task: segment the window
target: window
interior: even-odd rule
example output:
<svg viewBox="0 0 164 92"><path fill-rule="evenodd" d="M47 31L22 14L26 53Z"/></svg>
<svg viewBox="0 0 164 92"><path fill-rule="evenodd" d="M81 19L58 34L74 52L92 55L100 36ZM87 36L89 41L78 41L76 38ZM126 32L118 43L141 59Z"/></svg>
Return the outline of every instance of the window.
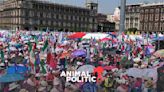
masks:
<svg viewBox="0 0 164 92"><path fill-rule="evenodd" d="M59 19L59 15L56 15L56 19ZM55 15L54 14L54 16L55 16Z"/></svg>
<svg viewBox="0 0 164 92"><path fill-rule="evenodd" d="M53 25L56 26L56 22L54 20Z"/></svg>
<svg viewBox="0 0 164 92"><path fill-rule="evenodd" d="M150 21L154 21L153 20L154 15L152 14L148 15L150 16L149 19Z"/></svg>
<svg viewBox="0 0 164 92"><path fill-rule="evenodd" d="M155 21L158 21L159 19L159 14L155 14Z"/></svg>
<svg viewBox="0 0 164 92"><path fill-rule="evenodd" d="M48 25L50 26L51 25L51 21L48 21Z"/></svg>
<svg viewBox="0 0 164 92"><path fill-rule="evenodd" d="M37 12L37 17L40 17L40 12Z"/></svg>
<svg viewBox="0 0 164 92"><path fill-rule="evenodd" d="M164 32L164 23L159 24L162 26L160 27L162 32L163 30Z"/></svg>
<svg viewBox="0 0 164 92"><path fill-rule="evenodd" d="M159 9L156 9L155 12L158 13L159 13Z"/></svg>
<svg viewBox="0 0 164 92"><path fill-rule="evenodd" d="M164 8L161 8L161 13L164 13Z"/></svg>
<svg viewBox="0 0 164 92"><path fill-rule="evenodd" d="M161 13L161 21L164 21L164 13Z"/></svg>
<svg viewBox="0 0 164 92"><path fill-rule="evenodd" d="M157 24L156 22L154 27L156 32L158 29L158 23Z"/></svg>
<svg viewBox="0 0 164 92"><path fill-rule="evenodd" d="M149 23L149 30L153 30L152 27L153 27L152 23Z"/></svg>
<svg viewBox="0 0 164 92"><path fill-rule="evenodd" d="M145 13L148 13L150 11L147 9L146 8Z"/></svg>
<svg viewBox="0 0 164 92"><path fill-rule="evenodd" d="M150 9L150 13L154 13L154 9Z"/></svg>

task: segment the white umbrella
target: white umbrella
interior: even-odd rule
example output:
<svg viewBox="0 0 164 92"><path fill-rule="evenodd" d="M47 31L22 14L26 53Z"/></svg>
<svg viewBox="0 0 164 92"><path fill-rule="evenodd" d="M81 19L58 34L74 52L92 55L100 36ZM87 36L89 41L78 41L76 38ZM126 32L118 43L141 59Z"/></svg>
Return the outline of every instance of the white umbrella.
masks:
<svg viewBox="0 0 164 92"><path fill-rule="evenodd" d="M87 33L84 37L83 35L83 39L96 39L96 40L105 38L106 37L110 35L103 33Z"/></svg>
<svg viewBox="0 0 164 92"><path fill-rule="evenodd" d="M142 78L143 76L143 71L141 69L137 68L131 68L127 70L126 73L130 76Z"/></svg>
<svg viewBox="0 0 164 92"><path fill-rule="evenodd" d="M12 51L16 51L17 49L14 47L10 47L8 48Z"/></svg>
<svg viewBox="0 0 164 92"><path fill-rule="evenodd" d="M18 43L15 42L9 42L10 45L14 45Z"/></svg>
<svg viewBox="0 0 164 92"><path fill-rule="evenodd" d="M91 65L84 65L80 67L76 70L82 72L87 72L92 73L93 72L95 67Z"/></svg>

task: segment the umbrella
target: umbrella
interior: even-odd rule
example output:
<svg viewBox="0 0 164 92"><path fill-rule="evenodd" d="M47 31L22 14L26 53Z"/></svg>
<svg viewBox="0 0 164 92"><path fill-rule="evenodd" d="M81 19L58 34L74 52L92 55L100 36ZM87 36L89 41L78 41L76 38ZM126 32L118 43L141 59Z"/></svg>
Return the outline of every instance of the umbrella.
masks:
<svg viewBox="0 0 164 92"><path fill-rule="evenodd" d="M83 39L96 39L96 40L105 38L106 37L110 35L103 33L90 33L86 34L84 37L83 35Z"/></svg>
<svg viewBox="0 0 164 92"><path fill-rule="evenodd" d="M131 68L127 70L126 73L130 76L137 77L135 78L139 77L139 78L143 77L143 71L141 69L137 68Z"/></svg>
<svg viewBox="0 0 164 92"><path fill-rule="evenodd" d="M69 35L68 38L81 38L86 35L84 32L76 32L76 33Z"/></svg>
<svg viewBox="0 0 164 92"><path fill-rule="evenodd" d="M117 67L113 66L106 66L102 68L104 68L104 70L111 70Z"/></svg>
<svg viewBox="0 0 164 92"><path fill-rule="evenodd" d="M75 57L82 57L80 56L85 57L86 55L86 51L82 50L75 50L74 52L73 50L72 56Z"/></svg>
<svg viewBox="0 0 164 92"><path fill-rule="evenodd" d="M164 58L164 49L162 49L157 51L153 54L153 55L157 57L159 57Z"/></svg>
<svg viewBox="0 0 164 92"><path fill-rule="evenodd" d="M158 41L162 40L160 41L164 40L164 37L159 37L155 38L152 40L157 41L160 40Z"/></svg>
<svg viewBox="0 0 164 92"><path fill-rule="evenodd" d="M7 74L0 77L0 83L14 82L17 81L24 80L24 77L20 74L15 74L17 73L13 74Z"/></svg>
<svg viewBox="0 0 164 92"><path fill-rule="evenodd" d="M70 57L70 53L68 52L63 52L60 57L61 58Z"/></svg>
<svg viewBox="0 0 164 92"><path fill-rule="evenodd" d="M15 44L14 47L19 48L20 48L24 45L17 43L19 44Z"/></svg>
<svg viewBox="0 0 164 92"><path fill-rule="evenodd" d="M89 71L87 72L92 73L93 72L95 67L92 65L84 65L80 67L76 70L78 71L83 72Z"/></svg>
<svg viewBox="0 0 164 92"><path fill-rule="evenodd" d="M102 41L108 41L113 39L111 38L106 38L108 37L101 39L99 40Z"/></svg>
<svg viewBox="0 0 164 92"><path fill-rule="evenodd" d="M7 74L11 74L20 73L24 73L28 71L28 68L24 66L9 66L7 69Z"/></svg>
<svg viewBox="0 0 164 92"><path fill-rule="evenodd" d="M23 63L23 61L24 57L22 56L16 56L18 57L14 57L9 60L10 63Z"/></svg>

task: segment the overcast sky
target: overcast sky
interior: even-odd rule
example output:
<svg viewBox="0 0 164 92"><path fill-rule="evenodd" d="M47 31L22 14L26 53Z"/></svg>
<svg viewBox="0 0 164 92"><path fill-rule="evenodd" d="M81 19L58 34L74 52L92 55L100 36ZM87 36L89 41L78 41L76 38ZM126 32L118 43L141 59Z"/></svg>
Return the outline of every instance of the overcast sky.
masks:
<svg viewBox="0 0 164 92"><path fill-rule="evenodd" d="M122 0L98 0L99 1L99 12L102 13L108 14L112 14L114 10L114 8L118 7L120 5L120 1ZM48 1L52 1L57 3L66 4L79 6L84 7L85 5L86 0L50 0ZM152 3L155 2L164 2L164 0L127 0L127 4L132 4L146 2ZM93 0L93 1L97 1L97 0Z"/></svg>

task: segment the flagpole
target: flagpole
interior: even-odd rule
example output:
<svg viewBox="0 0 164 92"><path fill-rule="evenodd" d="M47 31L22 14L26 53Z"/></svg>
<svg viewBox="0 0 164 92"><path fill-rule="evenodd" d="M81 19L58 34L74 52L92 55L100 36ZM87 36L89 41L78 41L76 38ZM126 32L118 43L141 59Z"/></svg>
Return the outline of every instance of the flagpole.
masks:
<svg viewBox="0 0 164 92"><path fill-rule="evenodd" d="M157 31L157 36L158 42L158 51L160 48L160 40L158 38L159 38L158 33Z"/></svg>
<svg viewBox="0 0 164 92"><path fill-rule="evenodd" d="M126 0L121 0L121 5L120 18L120 24L119 31L119 35L123 32L125 31L125 12Z"/></svg>

